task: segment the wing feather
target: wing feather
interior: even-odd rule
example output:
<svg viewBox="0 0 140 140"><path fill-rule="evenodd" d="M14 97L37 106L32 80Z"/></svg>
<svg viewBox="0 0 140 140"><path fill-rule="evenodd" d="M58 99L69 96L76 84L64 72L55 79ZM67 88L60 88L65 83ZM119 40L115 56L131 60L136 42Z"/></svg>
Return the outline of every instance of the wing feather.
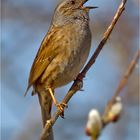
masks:
<svg viewBox="0 0 140 140"><path fill-rule="evenodd" d="M49 31L48 33L43 40L36 56L32 65L29 77L28 86L25 94L26 96L27 92L29 89L38 79L43 73L48 66L51 62L57 55L58 53L57 49L59 45L57 45L56 41L59 41L57 40L56 39L57 33L59 30L55 28L59 28L58 27L54 27L50 29L50 33Z"/></svg>

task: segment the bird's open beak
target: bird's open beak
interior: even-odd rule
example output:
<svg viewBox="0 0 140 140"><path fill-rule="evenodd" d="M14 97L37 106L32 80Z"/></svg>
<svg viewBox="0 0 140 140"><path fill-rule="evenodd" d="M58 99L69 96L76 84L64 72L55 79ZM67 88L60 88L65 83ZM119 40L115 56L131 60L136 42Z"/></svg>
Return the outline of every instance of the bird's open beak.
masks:
<svg viewBox="0 0 140 140"><path fill-rule="evenodd" d="M82 5L81 4L80 9L88 12L89 10L99 8L95 6L84 6Z"/></svg>

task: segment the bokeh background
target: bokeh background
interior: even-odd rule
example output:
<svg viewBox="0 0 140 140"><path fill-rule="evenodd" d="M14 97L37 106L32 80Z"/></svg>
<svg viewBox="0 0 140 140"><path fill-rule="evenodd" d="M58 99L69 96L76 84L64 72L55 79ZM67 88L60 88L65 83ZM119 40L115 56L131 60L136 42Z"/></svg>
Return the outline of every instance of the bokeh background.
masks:
<svg viewBox="0 0 140 140"><path fill-rule="evenodd" d="M42 40L47 31L50 24L54 9L59 1L55 0L2 0L2 18L1 55L1 69L2 73L1 78L1 94L2 99L1 102L1 136L2 140L37 140L41 131L41 114L37 96L32 97L29 93L25 98L23 95L26 89L28 77L31 65ZM89 111L93 108L97 108L102 113L107 102L111 97L113 95L122 76L139 45L139 4L138 0L128 0L125 11L122 15L106 45L99 56L95 64L88 73L84 81L84 92L79 92L73 97L69 103L69 108L65 110L65 115L66 119L59 118L54 127L55 140L86 140L90 139L85 134L85 127ZM139 83L139 70L137 65L125 88L121 93L124 105L124 108L122 116L119 122L115 124L111 124L105 129L100 137L100 140L138 140L139 136ZM86 4L98 6L100 8L90 11L91 27L93 38L91 53L92 54L100 41L103 33L109 24L121 0L106 0L108 1L100 0L91 0ZM60 102L72 83L56 91L56 97Z"/></svg>

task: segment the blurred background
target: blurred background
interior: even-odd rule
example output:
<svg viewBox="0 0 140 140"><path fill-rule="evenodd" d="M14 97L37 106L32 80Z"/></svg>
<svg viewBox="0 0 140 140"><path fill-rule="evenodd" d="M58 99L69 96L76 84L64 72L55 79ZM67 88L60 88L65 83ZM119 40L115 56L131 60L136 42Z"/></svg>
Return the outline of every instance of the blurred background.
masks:
<svg viewBox="0 0 140 140"><path fill-rule="evenodd" d="M2 140L37 140L40 134L42 126L41 125L41 114L37 96L32 97L30 93L25 97L23 96L27 86L28 77L31 65L42 40L49 27L54 10L59 1L59 0L2 0L2 18L1 55L1 69L2 73L1 78L1 94L2 99L1 102L1 136ZM97 109L102 113L107 102L114 93L120 80L139 45L139 0L128 0L125 11L118 22L112 34L98 58L96 62L85 78L84 83L83 92L79 92L75 95L73 97L68 104L69 108L65 110L65 120L59 118L54 127L55 140L86 140L90 139L85 134L85 127L89 111L93 108ZM124 108L122 116L119 122L115 124L110 124L103 132L99 139L102 140L138 140L139 136L138 124L139 120L139 70L137 65L121 95L124 103ZM91 26L93 37L91 53L92 54L100 41L103 33L112 19L121 0L113 1L115 0L90 0L86 5L90 5L98 6L99 8L90 12ZM61 101L71 84L56 90L56 98Z"/></svg>

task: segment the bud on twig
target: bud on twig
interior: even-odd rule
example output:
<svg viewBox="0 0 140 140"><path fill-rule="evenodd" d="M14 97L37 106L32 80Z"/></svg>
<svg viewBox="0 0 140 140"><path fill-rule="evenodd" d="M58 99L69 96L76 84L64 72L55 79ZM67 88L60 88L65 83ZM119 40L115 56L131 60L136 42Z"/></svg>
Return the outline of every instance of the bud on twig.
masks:
<svg viewBox="0 0 140 140"><path fill-rule="evenodd" d="M107 119L108 117L108 122L114 122L118 121L118 120L120 117L123 107L122 102L120 97L117 97L114 104L112 105L108 113Z"/></svg>
<svg viewBox="0 0 140 140"><path fill-rule="evenodd" d="M86 133L87 135L93 137L91 138L96 139L99 135L102 129L102 124L101 117L98 111L94 109L89 112L88 121L86 127Z"/></svg>

